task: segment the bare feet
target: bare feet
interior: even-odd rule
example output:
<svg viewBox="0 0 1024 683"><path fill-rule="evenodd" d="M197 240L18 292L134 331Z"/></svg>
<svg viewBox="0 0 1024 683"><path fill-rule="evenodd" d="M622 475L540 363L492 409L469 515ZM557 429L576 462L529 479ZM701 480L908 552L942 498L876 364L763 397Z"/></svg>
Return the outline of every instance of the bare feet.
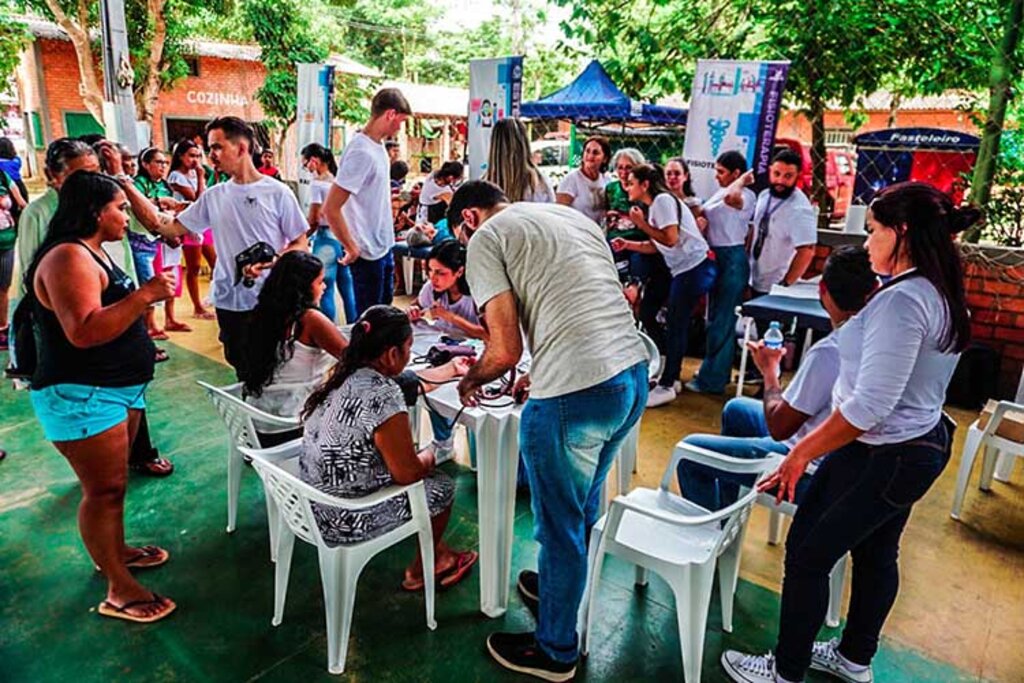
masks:
<svg viewBox="0 0 1024 683"><path fill-rule="evenodd" d="M216 315L212 312L203 308L194 311L193 316L198 319L207 320L216 320Z"/></svg>

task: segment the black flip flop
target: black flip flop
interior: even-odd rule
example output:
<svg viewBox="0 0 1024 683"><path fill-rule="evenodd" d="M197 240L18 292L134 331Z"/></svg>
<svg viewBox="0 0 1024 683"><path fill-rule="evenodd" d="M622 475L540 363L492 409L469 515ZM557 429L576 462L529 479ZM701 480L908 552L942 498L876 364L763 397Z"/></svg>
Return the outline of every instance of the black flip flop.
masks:
<svg viewBox="0 0 1024 683"><path fill-rule="evenodd" d="M105 600L99 604L97 610L100 615L112 618L120 619L137 623L152 623L160 620L168 616L175 611L177 605L172 603L165 611L158 612L148 617L138 617L127 612L130 608L154 604L164 604L164 598L153 592L153 599L131 601L120 606L115 605Z"/></svg>

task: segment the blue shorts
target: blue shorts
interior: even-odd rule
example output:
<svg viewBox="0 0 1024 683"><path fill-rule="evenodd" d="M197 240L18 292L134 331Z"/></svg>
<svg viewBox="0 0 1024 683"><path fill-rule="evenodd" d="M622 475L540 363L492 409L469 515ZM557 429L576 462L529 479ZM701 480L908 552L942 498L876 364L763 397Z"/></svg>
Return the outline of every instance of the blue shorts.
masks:
<svg viewBox="0 0 1024 683"><path fill-rule="evenodd" d="M141 410L145 408L144 394L147 384L124 387L101 387L68 383L53 385L30 392L31 402L37 417L42 425L46 439L52 442L82 440L99 434L127 420L129 409Z"/></svg>

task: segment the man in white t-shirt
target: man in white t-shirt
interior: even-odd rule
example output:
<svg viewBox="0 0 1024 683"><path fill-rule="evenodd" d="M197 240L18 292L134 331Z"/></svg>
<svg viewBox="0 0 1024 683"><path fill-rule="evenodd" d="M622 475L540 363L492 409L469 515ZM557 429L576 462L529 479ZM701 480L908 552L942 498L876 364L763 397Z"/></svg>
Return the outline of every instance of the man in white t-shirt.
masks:
<svg viewBox="0 0 1024 683"><path fill-rule="evenodd" d="M741 304L750 276L750 265L746 245L757 196L747 186L753 179L753 172L748 172L746 159L739 151L727 151L719 156L715 165L715 176L720 188L701 208L707 223L708 242L715 255L718 275L710 294L705 356L697 376L686 384L687 389L703 393L722 394L730 378L736 348L735 339L736 307Z"/></svg>
<svg viewBox="0 0 1024 683"><path fill-rule="evenodd" d="M364 128L354 136L345 148L339 161L335 181L327 196L322 209L332 231L341 243L345 252L341 264L350 265L355 296L357 316L373 305L391 303L393 294L394 261L391 250L395 243L391 203L389 157L383 141L397 134L413 110L399 90L386 87L375 94L371 103L371 118Z"/></svg>
<svg viewBox="0 0 1024 683"><path fill-rule="evenodd" d="M837 333L833 332L810 347L790 385L783 392L779 380L779 371L783 350L768 349L760 342L751 345L752 358L765 377L764 402L744 397L730 400L722 410L722 435L691 434L683 442L733 457L747 459L764 458L774 453L784 455L803 437L824 421L832 412L832 391L839 377L840 363ZM821 301L836 330L859 311L878 284L865 248L848 246L838 248L827 260L819 288ZM685 460L677 468L681 490L687 499L713 511L737 501L740 486L751 486L756 475L737 475ZM798 503L806 487L810 474L797 487L796 499Z"/></svg>
<svg viewBox="0 0 1024 683"><path fill-rule="evenodd" d="M532 357L529 396L520 419L520 448L529 475L536 536L540 544L539 572L522 572L517 585L527 603L538 607L537 633L492 633L486 642L490 653L502 667L554 681L566 681L574 674L578 658L577 613L586 580L588 532L597 520L604 480L621 445L642 414L647 397L648 357L620 287L616 268L599 226L573 209L555 204L511 203L498 187L486 181L469 181L453 195L448 214L449 224L476 233L469 242L466 276L489 333L485 352L457 387L464 404L474 406L481 387L502 377L520 362L524 333Z"/></svg>
<svg viewBox="0 0 1024 683"><path fill-rule="evenodd" d="M262 241L279 253L294 249L307 249L307 224L296 198L288 186L260 173L253 163L254 132L249 125L237 117L223 117L212 120L206 127L210 161L216 170L227 173L231 180L211 186L191 205L174 219L164 216L157 219L156 230L164 235L182 236L188 231L201 234L207 227L211 228L218 257L211 284L211 297L215 308L226 360L233 366L240 381L246 376L245 347L251 315L270 263L248 265L239 271L236 261L237 255ZM142 223L149 225L153 219L140 216Z"/></svg>
<svg viewBox="0 0 1024 683"><path fill-rule="evenodd" d="M795 152L786 148L774 156L769 171L769 187L760 193L754 213L751 249L752 263L751 286L755 296L769 293L773 285L779 284L787 286L794 284L802 277L813 260L817 237L816 214L806 195L796 186L802 167L802 158Z"/></svg>

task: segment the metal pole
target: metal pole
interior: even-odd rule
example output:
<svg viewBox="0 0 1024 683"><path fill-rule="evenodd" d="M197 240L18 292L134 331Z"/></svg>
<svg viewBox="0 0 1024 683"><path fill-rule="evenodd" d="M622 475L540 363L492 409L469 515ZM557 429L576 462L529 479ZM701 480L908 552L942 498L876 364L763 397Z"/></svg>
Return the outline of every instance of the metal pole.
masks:
<svg viewBox="0 0 1024 683"><path fill-rule="evenodd" d="M135 153L139 151L136 126L135 105L133 94L134 73L130 63L124 4L123 0L101 0L100 7L105 98L104 110L108 139L124 144Z"/></svg>

